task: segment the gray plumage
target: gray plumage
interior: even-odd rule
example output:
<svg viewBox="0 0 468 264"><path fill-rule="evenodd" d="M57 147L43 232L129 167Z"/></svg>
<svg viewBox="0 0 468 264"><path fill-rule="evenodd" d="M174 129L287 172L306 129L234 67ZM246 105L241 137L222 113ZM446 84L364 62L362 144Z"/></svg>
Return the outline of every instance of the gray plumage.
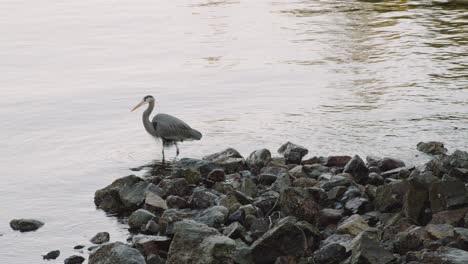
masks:
<svg viewBox="0 0 468 264"><path fill-rule="evenodd" d="M150 95L144 97L143 101L138 104L132 111L145 104L148 104L148 108L143 112L142 121L147 132L151 135L162 140L163 145L162 149L163 161L164 164L164 147L175 145L177 150L176 157L179 155L179 149L177 143L190 140L199 140L202 138L202 134L198 131L192 128L182 120L168 114L160 113L153 117L152 121L149 120L150 115L154 108L155 104L154 98Z"/></svg>

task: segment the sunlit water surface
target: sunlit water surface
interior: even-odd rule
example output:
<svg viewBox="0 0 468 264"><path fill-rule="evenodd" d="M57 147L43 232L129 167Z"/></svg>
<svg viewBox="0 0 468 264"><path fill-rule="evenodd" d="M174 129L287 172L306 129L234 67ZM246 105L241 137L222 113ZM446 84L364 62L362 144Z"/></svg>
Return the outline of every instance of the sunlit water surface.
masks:
<svg viewBox="0 0 468 264"><path fill-rule="evenodd" d="M158 102L158 110L180 117L205 135L200 142L183 143L181 156L199 157L232 146L245 155L258 148L266 147L275 152L282 142L290 140L308 147L310 155L355 154L399 157L415 165L425 159L415 151L415 144L422 140L441 140L452 150L468 148L468 13L466 7L436 4L426 1L397 1L367 2L351 0L275 1L260 0L252 1L116 1L0 0L0 163L2 170L0 181L0 262L11 264L42 263L41 254L57 249L63 251L57 263L74 253L73 246L86 243L98 231L110 231L112 241L124 240L128 233L119 220L94 209L93 193L115 179L132 173L127 169L160 157L160 148L145 132L141 123L141 111L133 114L129 110L146 94L153 94ZM7 223L12 219L29 217L42 220L47 224L36 232L22 233L12 231Z"/></svg>

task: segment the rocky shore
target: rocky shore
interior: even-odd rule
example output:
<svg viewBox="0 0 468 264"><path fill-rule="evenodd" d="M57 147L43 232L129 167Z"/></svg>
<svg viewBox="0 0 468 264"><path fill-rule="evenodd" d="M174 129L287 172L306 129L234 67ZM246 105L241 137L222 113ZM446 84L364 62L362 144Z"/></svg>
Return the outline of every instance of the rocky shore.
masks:
<svg viewBox="0 0 468 264"><path fill-rule="evenodd" d="M144 178L131 175L116 180L108 186L95 192L94 200L98 209L127 219L130 233L129 241L111 242L107 232L100 232L90 240L96 245L90 248L89 264L132 264L237 263L241 264L260 263L290 264L301 263L329 264L348 263L352 264L421 263L459 264L468 262L468 152L456 150L449 155L441 142L418 143L417 149L433 156L432 160L422 166L414 167L392 157L366 157L365 161L359 156L336 156L303 158L308 154L307 148L288 142L277 150L282 156L274 159L268 149L258 149L245 158L237 151L231 148L199 159L184 158L163 168L158 165L150 168ZM84 258L72 255L67 263L82 263ZM54 256L60 252L50 252Z"/></svg>

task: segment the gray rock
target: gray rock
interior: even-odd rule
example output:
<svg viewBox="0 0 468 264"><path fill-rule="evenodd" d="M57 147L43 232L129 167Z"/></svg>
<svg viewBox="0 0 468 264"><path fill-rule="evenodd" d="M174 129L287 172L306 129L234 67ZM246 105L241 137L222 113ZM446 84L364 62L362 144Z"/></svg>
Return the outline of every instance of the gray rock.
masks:
<svg viewBox="0 0 468 264"><path fill-rule="evenodd" d="M455 227L467 226L468 227L464 222L464 218L468 213L468 207L465 207L465 208L443 211L436 213L432 215L431 224L447 224L451 225Z"/></svg>
<svg viewBox="0 0 468 264"><path fill-rule="evenodd" d="M229 212L227 208L223 206L213 206L198 213L193 219L197 222L205 224L208 226L218 228L226 222L228 216L228 212Z"/></svg>
<svg viewBox="0 0 468 264"><path fill-rule="evenodd" d="M60 251L58 250L53 250L55 251L51 251L46 254L42 256L44 260L50 260L55 259L60 256Z"/></svg>
<svg viewBox="0 0 468 264"><path fill-rule="evenodd" d="M167 261L158 255L153 255L155 254L148 256L147 259L146 264L165 264L166 262Z"/></svg>
<svg viewBox="0 0 468 264"><path fill-rule="evenodd" d="M457 249L455 248L442 246L438 248L435 252L431 252L426 254L423 254L423 259L422 263L431 263L454 264L466 264L468 259L468 251Z"/></svg>
<svg viewBox="0 0 468 264"><path fill-rule="evenodd" d="M346 165L344 168L343 172L346 173L351 174L349 175L353 176L354 180L359 183L366 183L368 179L369 171L369 170L362 159L357 155L355 155Z"/></svg>
<svg viewBox="0 0 468 264"><path fill-rule="evenodd" d="M107 232L99 232L92 238L89 240L94 244L102 244L108 242L110 239L110 234Z"/></svg>
<svg viewBox="0 0 468 264"><path fill-rule="evenodd" d="M377 187L376 196L374 202L376 209L382 212L386 212L391 211L394 209L401 208L403 204L403 199L408 189L408 184L405 180L400 182L392 182L388 184L379 186Z"/></svg>
<svg viewBox="0 0 468 264"><path fill-rule="evenodd" d="M108 213L115 214L122 214L127 213L131 210L128 210L121 200L119 194L120 190L128 186L132 186L137 183L144 180L134 175L130 175L116 180L108 186L95 192L94 202L97 207L102 210Z"/></svg>
<svg viewBox="0 0 468 264"><path fill-rule="evenodd" d="M216 200L218 199L218 196L217 196L206 189L205 188L201 188L199 187L194 190L189 200L189 205L191 206L189 207L202 209L207 208L216 204Z"/></svg>
<svg viewBox="0 0 468 264"><path fill-rule="evenodd" d="M44 225L44 223L38 220L32 219L14 219L9 222L10 226L13 230L23 232L27 232L34 231L38 229Z"/></svg>
<svg viewBox="0 0 468 264"><path fill-rule="evenodd" d="M170 238L165 236L149 235L143 235L139 234L132 237L132 244L146 256L155 255L159 255L163 252L165 254L168 250L171 242Z"/></svg>
<svg viewBox="0 0 468 264"><path fill-rule="evenodd" d="M344 211L339 209L335 209L325 208L320 211L319 216L320 214L318 221L319 226L325 227L326 226L332 224L336 224L342 219L344 212Z"/></svg>
<svg viewBox="0 0 468 264"><path fill-rule="evenodd" d="M269 150L265 149L260 149L251 153L247 159L246 158L246 163L249 168L253 173L258 174L262 168L268 165L268 164L271 160L271 154Z"/></svg>
<svg viewBox="0 0 468 264"><path fill-rule="evenodd" d="M188 206L188 202L183 198L178 196L171 195L166 198L166 203L169 208L176 208L178 209L185 208Z"/></svg>
<svg viewBox="0 0 468 264"><path fill-rule="evenodd" d="M153 220L149 220L142 230L143 233L149 235L157 235L159 233L160 229L160 225Z"/></svg>
<svg viewBox="0 0 468 264"><path fill-rule="evenodd" d="M64 264L80 264L84 262L85 260L85 258L81 256L77 255L74 255L69 257L64 260Z"/></svg>
<svg viewBox="0 0 468 264"><path fill-rule="evenodd" d="M417 150L418 150L425 153L435 155L445 154L447 151L447 150L442 142L430 141L428 142L419 142L417 145Z"/></svg>
<svg viewBox="0 0 468 264"><path fill-rule="evenodd" d="M306 177L317 178L322 175L326 173L330 172L330 168L320 164L313 164L311 165L303 165L303 170L306 174Z"/></svg>
<svg viewBox="0 0 468 264"><path fill-rule="evenodd" d="M341 199L342 195L346 192L347 188L344 186L336 186L328 190L327 195L328 199L331 200L336 200Z"/></svg>
<svg viewBox="0 0 468 264"><path fill-rule="evenodd" d="M432 237L436 239L442 239L452 237L454 237L454 230L453 226L446 224L428 224L425 228L428 234Z"/></svg>
<svg viewBox="0 0 468 264"><path fill-rule="evenodd" d="M445 179L441 181L432 183L429 190L429 198L431 205L432 212L435 213L449 209L451 209L467 204L468 200L467 191L462 181L452 178L450 179Z"/></svg>
<svg viewBox="0 0 468 264"><path fill-rule="evenodd" d="M352 158L349 156L343 155L345 156L328 156L324 162L324 165L328 167L344 167Z"/></svg>
<svg viewBox="0 0 468 264"><path fill-rule="evenodd" d="M315 263L326 264L338 264L342 261L349 257L349 255L346 251L345 247L337 243L333 243L328 245L327 245L314 252L313 257Z"/></svg>
<svg viewBox="0 0 468 264"><path fill-rule="evenodd" d="M402 160L386 157L379 161L378 166L379 170L382 172L393 170L399 168L404 167L406 166L404 162Z"/></svg>
<svg viewBox="0 0 468 264"><path fill-rule="evenodd" d="M281 193L279 201L279 205L282 212L286 215L291 215L297 217L298 219L307 221L311 223L315 223L320 211L320 206L315 199L312 194L304 189L300 188L287 188Z"/></svg>
<svg viewBox="0 0 468 264"><path fill-rule="evenodd" d="M288 174L286 173L284 174L282 174L278 175L276 180L272 185L270 189L270 190L278 192L281 192L290 187L292 183L290 178Z"/></svg>
<svg viewBox="0 0 468 264"><path fill-rule="evenodd" d="M310 178L300 178L295 180L294 180L292 184L293 187L302 187L300 188L314 187L317 185L318 181L314 179Z"/></svg>
<svg viewBox="0 0 468 264"><path fill-rule="evenodd" d="M120 242L117 242L104 245L100 247L95 251L90 254L89 259L89 264L146 264L145 258L143 256L138 250Z"/></svg>
<svg viewBox="0 0 468 264"><path fill-rule="evenodd" d="M126 208L129 210L133 210L139 208L143 203L145 199L145 194L148 187L150 183L145 181L141 181L129 186L124 186L119 190L119 194L120 200L124 206Z"/></svg>
<svg viewBox="0 0 468 264"><path fill-rule="evenodd" d="M224 170L220 169L215 169L208 174L207 179L214 182L221 182L225 181L225 174Z"/></svg>
<svg viewBox="0 0 468 264"><path fill-rule="evenodd" d="M304 255L307 249L307 242L305 234L299 227L295 226L292 222L286 221L270 230L263 235L251 245L252 255L255 262L260 264L267 263L271 263L275 261L277 257L284 256L300 257Z"/></svg>
<svg viewBox="0 0 468 264"><path fill-rule="evenodd" d="M368 182L370 184L377 186L384 184L384 178L379 174L374 172L370 172L372 173L369 173Z"/></svg>
<svg viewBox="0 0 468 264"><path fill-rule="evenodd" d="M321 247L324 247L331 244L337 243L347 248L353 239L353 238L351 235L347 234L333 234L331 235L321 242Z"/></svg>
<svg viewBox="0 0 468 264"><path fill-rule="evenodd" d="M180 169L172 172L173 175L178 178L184 178L188 183L189 184L199 184L202 179L201 173L199 171L192 168L186 168L184 169Z"/></svg>
<svg viewBox="0 0 468 264"><path fill-rule="evenodd" d="M404 255L411 251L419 251L423 246L423 242L421 234L424 231L422 227L411 227L406 230L397 234L393 242L392 241L394 253L395 252L399 254Z"/></svg>
<svg viewBox="0 0 468 264"><path fill-rule="evenodd" d="M429 182L432 177L433 176L429 174L421 174L417 173L413 174L413 176L409 178L408 185L408 190L404 197L403 208L403 212L406 217L413 223L418 224L425 224L423 220L426 201L428 201L428 196Z"/></svg>
<svg viewBox="0 0 468 264"><path fill-rule="evenodd" d="M149 221L155 218L156 216L150 212L144 209L138 209L131 214L128 219L128 224L130 228L131 229L136 230L140 230L145 227L148 222Z"/></svg>
<svg viewBox="0 0 468 264"><path fill-rule="evenodd" d="M222 168L223 168L225 172L229 174L231 173L235 173L240 171L243 170L245 162L243 157L242 157L238 151L232 148L229 148L225 150L220 152L219 152L203 157L203 161L204 160L210 161L218 165Z"/></svg>
<svg viewBox="0 0 468 264"><path fill-rule="evenodd" d="M159 224L161 228L162 233L170 236L174 234L174 224L185 219L193 219L198 213L198 211L187 209L167 209L160 218L159 220Z"/></svg>
<svg viewBox="0 0 468 264"><path fill-rule="evenodd" d="M182 196L180 197L187 195L190 191L187 180L184 178L178 178L174 179L165 179L160 182L159 185L166 193L169 197L171 195L178 196Z"/></svg>
<svg viewBox="0 0 468 264"><path fill-rule="evenodd" d="M213 162L207 160L203 160L187 158L184 158L179 160L174 164L173 169L173 174L177 174L178 169L179 170L186 169L192 169L196 170L200 172L202 177L206 177L212 170L216 169L220 169L221 167Z"/></svg>
<svg viewBox="0 0 468 264"><path fill-rule="evenodd" d="M226 236L232 239L235 239L242 238L245 236L246 230L244 226L243 226L238 222L233 222L228 226L224 228L223 233Z"/></svg>
<svg viewBox="0 0 468 264"><path fill-rule="evenodd" d="M339 224L337 228L337 232L343 234L348 234L354 237L369 227L366 221L360 215L356 214L349 216L345 221L344 221L340 224Z"/></svg>
<svg viewBox="0 0 468 264"><path fill-rule="evenodd" d="M270 191L271 192L266 192L264 193L260 196L255 198L253 205L258 208L259 208L261 212L265 215L276 205L278 201L280 196L278 192Z"/></svg>
<svg viewBox="0 0 468 264"><path fill-rule="evenodd" d="M260 184L266 185L268 186L272 184L276 181L277 177L276 175L268 174L267 174L261 173L263 174L258 175L257 179Z"/></svg>
<svg viewBox="0 0 468 264"><path fill-rule="evenodd" d="M241 185L239 189L239 191L246 195L250 197L256 197L257 193L257 187L256 185L251 178L243 178L241 181Z"/></svg>
<svg viewBox="0 0 468 264"><path fill-rule="evenodd" d="M372 210L371 204L370 203L368 199L359 197L356 197L349 200L345 203L345 209L349 212L353 214L363 214L371 210Z"/></svg>
<svg viewBox="0 0 468 264"><path fill-rule="evenodd" d="M145 195L145 199L144 202L145 208L149 211L159 215L163 213L168 207L165 200L162 198L157 194L156 193L147 191Z"/></svg>
<svg viewBox="0 0 468 264"><path fill-rule="evenodd" d="M278 149L278 153L283 155L285 159L286 164L300 164L302 159L305 155L307 155L308 151L307 149L301 146L292 143L288 141L284 144Z"/></svg>
<svg viewBox="0 0 468 264"><path fill-rule="evenodd" d="M321 182L321 188L322 188L326 191L328 191L338 186L350 186L352 182L348 176L347 178L345 174L341 174L341 175L333 175L329 181Z"/></svg>
<svg viewBox="0 0 468 264"><path fill-rule="evenodd" d="M367 264L383 264L392 263L396 258L387 250L379 245L377 241L373 240L366 236L362 236L361 238L352 249L351 263L354 264L366 263Z"/></svg>

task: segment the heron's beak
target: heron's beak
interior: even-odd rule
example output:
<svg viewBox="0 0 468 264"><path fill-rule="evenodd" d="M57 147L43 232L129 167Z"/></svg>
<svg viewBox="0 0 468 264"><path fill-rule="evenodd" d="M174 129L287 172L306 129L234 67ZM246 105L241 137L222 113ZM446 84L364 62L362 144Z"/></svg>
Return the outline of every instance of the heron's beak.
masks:
<svg viewBox="0 0 468 264"><path fill-rule="evenodd" d="M145 102L144 100L142 101L131 110L131 112L132 112L143 105L146 104L146 100Z"/></svg>

